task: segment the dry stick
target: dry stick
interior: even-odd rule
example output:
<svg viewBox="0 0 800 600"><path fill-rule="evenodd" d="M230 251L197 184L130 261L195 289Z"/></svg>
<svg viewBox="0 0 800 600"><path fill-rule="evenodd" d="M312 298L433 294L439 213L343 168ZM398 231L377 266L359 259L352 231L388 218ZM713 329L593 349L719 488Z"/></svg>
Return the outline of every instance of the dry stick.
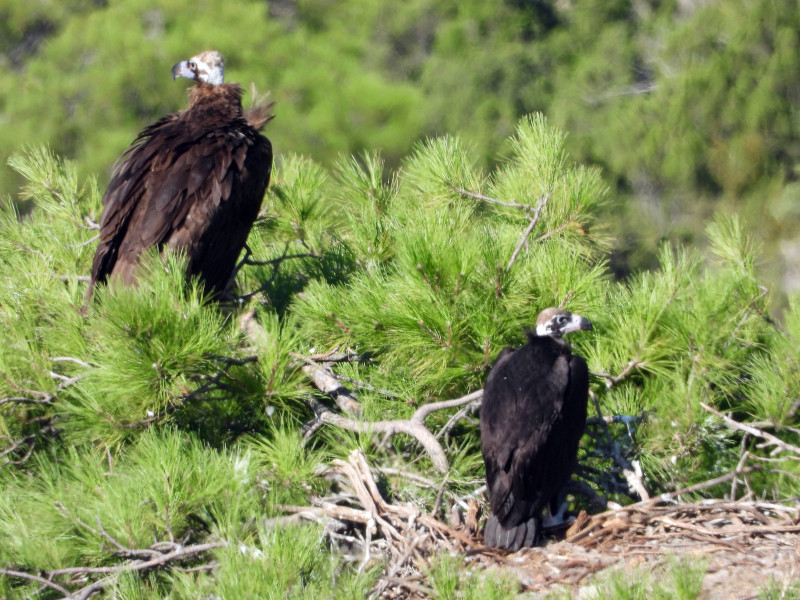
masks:
<svg viewBox="0 0 800 600"><path fill-rule="evenodd" d="M0 458L3 458L8 455L13 453L23 445L35 440L37 434L30 434L18 440L12 440L12 445L8 448L0 452ZM15 461L11 461L11 462L16 464ZM29 451L26 455L30 455Z"/></svg>
<svg viewBox="0 0 800 600"><path fill-rule="evenodd" d="M506 202L458 187L451 188L461 195L491 203L512 208L517 208L529 213L530 222L523 234L506 267L506 273L510 270L523 247L527 242L540 217L541 211L550 199L550 194L546 193L540 197L536 207L530 205L513 202ZM577 217L574 215L558 228L539 237L536 241L544 241L553 234L563 230L570 222Z"/></svg>
<svg viewBox="0 0 800 600"><path fill-rule="evenodd" d="M541 212L544 207L550 198L550 194L546 194L540 198L537 207L533 210L533 214L530 218L530 223L524 232L506 267L506 272L509 272L522 248L527 242L533 230L536 226L539 220Z"/></svg>
<svg viewBox="0 0 800 600"><path fill-rule="evenodd" d="M660 502L669 502L682 495L696 492L728 481L735 477L745 474L761 470L755 467L749 467L744 469L732 472L679 490L662 494L651 499L616 509L609 512L617 512L631 510L635 510L642 507Z"/></svg>
<svg viewBox="0 0 800 600"><path fill-rule="evenodd" d="M324 393L332 396L337 405L343 411L352 415L358 415L362 413L362 408L359 402L351 395L349 391L337 378L316 362L305 356L293 352L289 355L306 363L302 368L302 371L307 374L317 388Z"/></svg>
<svg viewBox="0 0 800 600"><path fill-rule="evenodd" d="M482 397L482 389L460 398L427 404L418 408L410 419L404 420L378 421L358 421L336 414L315 399L309 397L304 400L310 407L321 422L359 433L373 433L380 432L392 435L401 433L409 435L415 438L429 454L434 465L440 472L446 473L450 467L443 449L437 439L427 428L424 423L426 417L434 412L464 405L474 401Z"/></svg>
<svg viewBox="0 0 800 600"><path fill-rule="evenodd" d="M480 406L480 400L476 400L474 405L467 404L457 411L439 431L436 435L437 440L444 437L446 440L449 434L459 421L467 417L468 414Z"/></svg>
<svg viewBox="0 0 800 600"><path fill-rule="evenodd" d="M430 535L426 533L415 537L404 551L391 565L386 574L381 577L379 585L373 588L373 593L369 596L370 600L375 600L383 593L388 586L391 579L395 576L397 572L416 550L417 546Z"/></svg>
<svg viewBox="0 0 800 600"><path fill-rule="evenodd" d="M770 444L791 452L800 455L800 447L790 444L771 434L760 430L756 428L736 421L716 410L703 402L699 404L707 411L722 419L728 427L746 432L754 436L767 440Z"/></svg>
<svg viewBox="0 0 800 600"><path fill-rule="evenodd" d="M29 573L12 570L8 569L0 568L0 575L4 575L10 577L14 577L35 582L51 588L61 593L66 597L70 596L70 592L59 585L45 578Z"/></svg>
<svg viewBox="0 0 800 600"><path fill-rule="evenodd" d="M458 187L451 188L458 193L464 196L508 207L521 209L529 212L534 210L532 206L524 204L520 204L515 202L506 202L495 199L476 192L471 192L465 189Z"/></svg>
<svg viewBox="0 0 800 600"><path fill-rule="evenodd" d="M642 362L637 358L628 362L619 375L614 376L606 373L597 373L593 372L590 374L606 380L606 388L609 389L625 380L631 373L634 369L646 366L647 362Z"/></svg>
<svg viewBox="0 0 800 600"><path fill-rule="evenodd" d="M483 390L481 389L456 399L447 400L438 402L427 403L419 407L411 417L410 420L415 423L424 424L425 419L431 414L438 411L462 406L481 399L483 395Z"/></svg>
<svg viewBox="0 0 800 600"><path fill-rule="evenodd" d="M320 421L344 429L361 433L368 433L383 432L393 434L403 433L415 438L429 454L434 465L442 473L447 472L449 465L442 447L433 435L425 426L409 420L377 421L358 421L336 414L313 398L309 397L304 400L312 409Z"/></svg>
<svg viewBox="0 0 800 600"><path fill-rule="evenodd" d="M224 541L186 546L179 546L174 550L149 560L136 561L120 565L105 567L72 567L46 571L47 575L53 577L65 575L114 574L129 571L140 571L162 566L174 561L194 556L217 548L229 546L229 542Z"/></svg>

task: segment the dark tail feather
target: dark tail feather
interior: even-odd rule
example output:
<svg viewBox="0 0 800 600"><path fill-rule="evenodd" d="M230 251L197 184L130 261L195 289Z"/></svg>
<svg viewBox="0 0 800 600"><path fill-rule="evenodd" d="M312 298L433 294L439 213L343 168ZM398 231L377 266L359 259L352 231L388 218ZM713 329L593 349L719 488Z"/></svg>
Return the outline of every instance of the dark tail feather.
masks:
<svg viewBox="0 0 800 600"><path fill-rule="evenodd" d="M503 527L494 515L491 515L487 521L484 531L484 544L487 546L505 549L513 552L518 550L523 547L530 547L535 546L538 534L539 526L537 518L532 518L515 527L507 528Z"/></svg>

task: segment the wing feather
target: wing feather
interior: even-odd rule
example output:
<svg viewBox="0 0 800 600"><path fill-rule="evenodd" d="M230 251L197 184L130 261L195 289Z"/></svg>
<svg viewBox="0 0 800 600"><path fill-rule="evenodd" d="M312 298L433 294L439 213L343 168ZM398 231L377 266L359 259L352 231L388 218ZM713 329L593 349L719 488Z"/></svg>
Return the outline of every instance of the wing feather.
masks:
<svg viewBox="0 0 800 600"><path fill-rule="evenodd" d="M102 282L115 273L120 273L127 284L132 282L134 267L142 250L148 247L168 245L186 247L190 258L190 274L202 274L208 289L223 289L259 210L270 175L272 155L269 141L258 133L242 118L223 129L203 129L182 121L183 112L163 119L144 130L116 165L104 198L100 240L92 267L92 282Z"/></svg>
<svg viewBox="0 0 800 600"><path fill-rule="evenodd" d="M481 434L491 507L493 512L504 527L516 526L534 516L563 485L571 472L564 473L564 457L574 450L560 438L560 431L571 416L571 411L565 411L571 376L570 355L555 351L551 339L542 339L524 346L506 358L497 361L486 381L481 416ZM584 425L579 423L581 434Z"/></svg>

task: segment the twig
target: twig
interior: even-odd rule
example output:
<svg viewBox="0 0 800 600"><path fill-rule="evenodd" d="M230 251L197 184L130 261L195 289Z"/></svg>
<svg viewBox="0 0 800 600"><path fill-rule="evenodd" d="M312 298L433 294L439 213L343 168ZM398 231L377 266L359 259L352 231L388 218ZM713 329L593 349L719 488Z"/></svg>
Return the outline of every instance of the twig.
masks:
<svg viewBox="0 0 800 600"><path fill-rule="evenodd" d="M411 420L377 421L368 422L364 421L357 421L334 413L315 399L308 396L305 400L320 421L345 429L361 433L370 433L381 432L393 434L403 433L414 437L428 453L436 469L443 473L448 471L449 465L443 449L431 432L422 424Z"/></svg>
<svg viewBox="0 0 800 600"><path fill-rule="evenodd" d="M56 362L71 362L79 365L86 368L90 368L91 365L79 359L72 357L66 356L61 357L49 357L49 360Z"/></svg>
<svg viewBox="0 0 800 600"><path fill-rule="evenodd" d="M185 546L178 545L176 549L149 560L135 561L119 565L104 567L72 567L52 570L46 572L49 576L54 577L62 575L112 574L130 571L140 571L162 566L174 561L194 556L217 548L226 547L230 544L226 541L215 542Z"/></svg>
<svg viewBox="0 0 800 600"><path fill-rule="evenodd" d="M451 188L456 192L464 196L507 207L522 209L522 210L530 212L535 209L530 205L522 204L514 202L506 202L480 194L481 193L471 192L465 189L458 187Z"/></svg>
<svg viewBox="0 0 800 600"><path fill-rule="evenodd" d="M60 274L52 273L51 278L61 281L69 281L90 282L92 277L86 275L70 274Z"/></svg>
<svg viewBox="0 0 800 600"><path fill-rule="evenodd" d="M483 390L481 389L456 399L447 400L443 401L424 404L417 409L410 419L413 422L423 424L426 418L432 413L450 408L459 407L474 402L482 400Z"/></svg>
<svg viewBox="0 0 800 600"><path fill-rule="evenodd" d="M533 230L538 223L540 216L542 210L547 203L550 197L550 194L546 194L540 198L538 203L531 216L529 225L523 233L517 246L511 256L506 268L506 272L509 272L522 248L526 243Z"/></svg>
<svg viewBox="0 0 800 600"><path fill-rule="evenodd" d="M578 214L579 213L575 212L563 223L558 227L547 232L536 238L535 242L542 242L554 235L564 230L573 222L577 220Z"/></svg>
<svg viewBox="0 0 800 600"><path fill-rule="evenodd" d="M76 248L86 246L90 244L99 239L100 235L99 233L91 238L83 242L75 244L65 244L66 247L71 248ZM99 229L99 226L96 228Z"/></svg>
<svg viewBox="0 0 800 600"><path fill-rule="evenodd" d="M763 431L751 426L738 422L723 414L715 409L700 401L700 405L707 411L722 419L729 428L736 429L743 431L755 437L759 437L768 441L769 445L773 445L793 453L800 455L800 447L790 444L771 434Z"/></svg>
<svg viewBox="0 0 800 600"><path fill-rule="evenodd" d="M289 356L307 363L300 369L307 374L317 388L324 393L329 394L340 408L345 412L352 415L358 415L362 413L362 408L359 402L351 395L349 390L330 372L326 369L306 356L292 352Z"/></svg>
<svg viewBox="0 0 800 600"><path fill-rule="evenodd" d="M741 475L761 470L759 467L750 467L735 471L730 473L671 492L664 493L642 502L623 507L622 510L634 509L640 506L662 502L669 502L682 495L689 494L721 484Z"/></svg>
<svg viewBox="0 0 800 600"><path fill-rule="evenodd" d="M434 504L434 506L431 512L431 516L435 518L441 508L442 498L449 478L451 473L448 471L443 479L438 491Z"/></svg>
<svg viewBox="0 0 800 600"><path fill-rule="evenodd" d="M638 357L626 363L627 364L619 374L615 376L605 373L599 373L591 372L589 374L606 380L606 388L609 389L625 380L631 373L635 369L646 366L648 362L640 362Z"/></svg>
<svg viewBox="0 0 800 600"><path fill-rule="evenodd" d="M55 590L67 597L71 596L70 595L69 591L57 584L45 578L29 573L8 569L0 568L0 575L24 579L38 583Z"/></svg>
<svg viewBox="0 0 800 600"><path fill-rule="evenodd" d="M0 399L0 405L12 403L23 404L38 404L42 405L51 404L55 397L49 395L41 399L37 399L22 397L15 397Z"/></svg>

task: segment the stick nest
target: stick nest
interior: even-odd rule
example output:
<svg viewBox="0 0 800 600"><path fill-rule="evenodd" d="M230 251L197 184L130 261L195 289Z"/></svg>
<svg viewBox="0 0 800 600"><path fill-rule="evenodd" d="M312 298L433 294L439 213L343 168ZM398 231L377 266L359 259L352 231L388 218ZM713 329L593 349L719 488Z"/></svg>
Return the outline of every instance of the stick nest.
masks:
<svg viewBox="0 0 800 600"><path fill-rule="evenodd" d="M657 568L675 556L707 561L703 598L758 598L758 591L771 577L778 581L796 579L800 572L800 549L798 542L800 515L798 507L765 502L710 500L684 504L671 497L654 499L592 515L581 512L566 532L551 531L544 545L511 554L484 546L478 530L478 505L473 499L463 522L447 524L409 504L391 504L382 495L363 454L354 450L347 461L335 461L328 475L339 482L343 492L334 497L316 500L313 507L282 507L294 517L324 522L330 543L363 568L383 560L386 566L370 598L409 599L430 598L432 593L424 573L430 560L443 552L458 553L466 557L466 568L473 570L499 570L514 575L523 591L545 593L563 585L575 590L590 583L589 576L611 567L638 567Z"/></svg>

